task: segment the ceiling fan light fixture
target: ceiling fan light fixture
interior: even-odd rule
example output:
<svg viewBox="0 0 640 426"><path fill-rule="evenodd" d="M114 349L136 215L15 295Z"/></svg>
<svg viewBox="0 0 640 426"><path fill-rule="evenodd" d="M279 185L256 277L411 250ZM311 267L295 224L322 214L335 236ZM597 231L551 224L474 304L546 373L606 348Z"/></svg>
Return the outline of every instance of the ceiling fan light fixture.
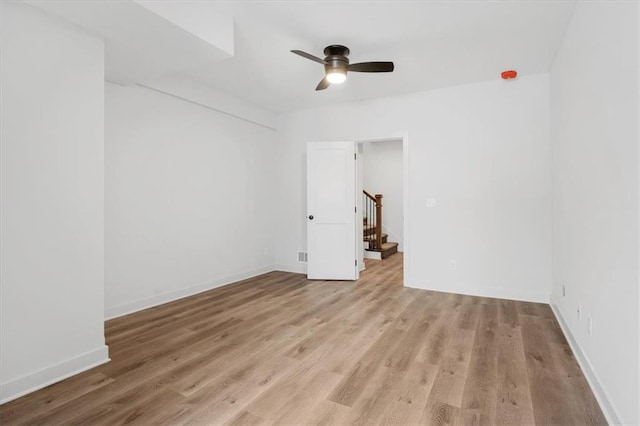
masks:
<svg viewBox="0 0 640 426"><path fill-rule="evenodd" d="M323 59L300 50L291 50L291 52L304 58L324 65L325 71L325 77L317 84L315 91L326 90L331 85L345 83L348 72L377 73L386 73L394 71L394 63L389 61L383 62L379 61L375 62L363 62L351 64L348 56L350 52L347 47L340 45L329 45L324 50L325 58Z"/></svg>
<svg viewBox="0 0 640 426"><path fill-rule="evenodd" d="M331 84L339 84L343 83L346 79L346 72L343 70L337 69L331 71L327 73L326 78Z"/></svg>

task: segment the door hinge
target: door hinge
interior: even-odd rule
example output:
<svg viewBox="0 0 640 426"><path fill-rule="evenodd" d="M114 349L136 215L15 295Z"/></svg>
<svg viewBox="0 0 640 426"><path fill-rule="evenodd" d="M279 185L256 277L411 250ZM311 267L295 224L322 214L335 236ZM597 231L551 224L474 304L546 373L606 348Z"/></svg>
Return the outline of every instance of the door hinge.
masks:
<svg viewBox="0 0 640 426"><path fill-rule="evenodd" d="M358 264L357 258L355 261L355 266L359 265Z"/></svg>
<svg viewBox="0 0 640 426"><path fill-rule="evenodd" d="M354 153L354 160L358 159L357 158L357 153Z"/></svg>
<svg viewBox="0 0 640 426"><path fill-rule="evenodd" d="M357 213L357 206L354 206L354 213Z"/></svg>

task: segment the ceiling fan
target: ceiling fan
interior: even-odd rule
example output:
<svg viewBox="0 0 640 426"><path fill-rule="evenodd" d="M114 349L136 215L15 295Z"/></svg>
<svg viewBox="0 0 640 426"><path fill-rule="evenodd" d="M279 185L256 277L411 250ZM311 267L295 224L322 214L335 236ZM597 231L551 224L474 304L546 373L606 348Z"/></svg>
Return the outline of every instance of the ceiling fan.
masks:
<svg viewBox="0 0 640 426"><path fill-rule="evenodd" d="M327 89L330 84L339 84L345 82L348 71L357 72L367 72L372 73L387 72L391 72L395 69L393 62L366 62L350 64L348 57L350 51L347 47L340 45L329 45L324 50L325 59L322 59L300 50L291 50L291 52L313 61L323 64L325 68L325 76L316 87L315 91Z"/></svg>

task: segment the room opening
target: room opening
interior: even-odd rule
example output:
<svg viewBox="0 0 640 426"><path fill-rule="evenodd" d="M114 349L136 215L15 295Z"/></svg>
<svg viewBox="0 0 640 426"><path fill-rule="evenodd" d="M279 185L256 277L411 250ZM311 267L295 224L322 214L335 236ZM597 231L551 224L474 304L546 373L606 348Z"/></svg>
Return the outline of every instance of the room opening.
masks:
<svg viewBox="0 0 640 426"><path fill-rule="evenodd" d="M357 145L358 156L357 167L357 195L359 199L358 238L361 271L372 265L380 266L402 264L405 249L404 238L404 223L403 142L402 138L359 141Z"/></svg>

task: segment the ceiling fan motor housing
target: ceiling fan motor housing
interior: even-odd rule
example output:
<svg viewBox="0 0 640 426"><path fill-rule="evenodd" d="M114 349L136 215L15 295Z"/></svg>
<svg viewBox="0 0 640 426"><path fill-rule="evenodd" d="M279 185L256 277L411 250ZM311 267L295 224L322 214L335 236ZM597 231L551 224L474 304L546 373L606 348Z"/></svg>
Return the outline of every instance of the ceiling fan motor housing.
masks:
<svg viewBox="0 0 640 426"><path fill-rule="evenodd" d="M325 70L327 73L338 70L343 73L346 74L349 61L348 56L350 52L348 48L344 46L340 45L332 45L328 46L324 49L325 59Z"/></svg>
<svg viewBox="0 0 640 426"><path fill-rule="evenodd" d="M327 46L324 50L324 55L327 56L342 56L346 57L350 54L350 50L345 46L341 45L329 45L331 46Z"/></svg>

